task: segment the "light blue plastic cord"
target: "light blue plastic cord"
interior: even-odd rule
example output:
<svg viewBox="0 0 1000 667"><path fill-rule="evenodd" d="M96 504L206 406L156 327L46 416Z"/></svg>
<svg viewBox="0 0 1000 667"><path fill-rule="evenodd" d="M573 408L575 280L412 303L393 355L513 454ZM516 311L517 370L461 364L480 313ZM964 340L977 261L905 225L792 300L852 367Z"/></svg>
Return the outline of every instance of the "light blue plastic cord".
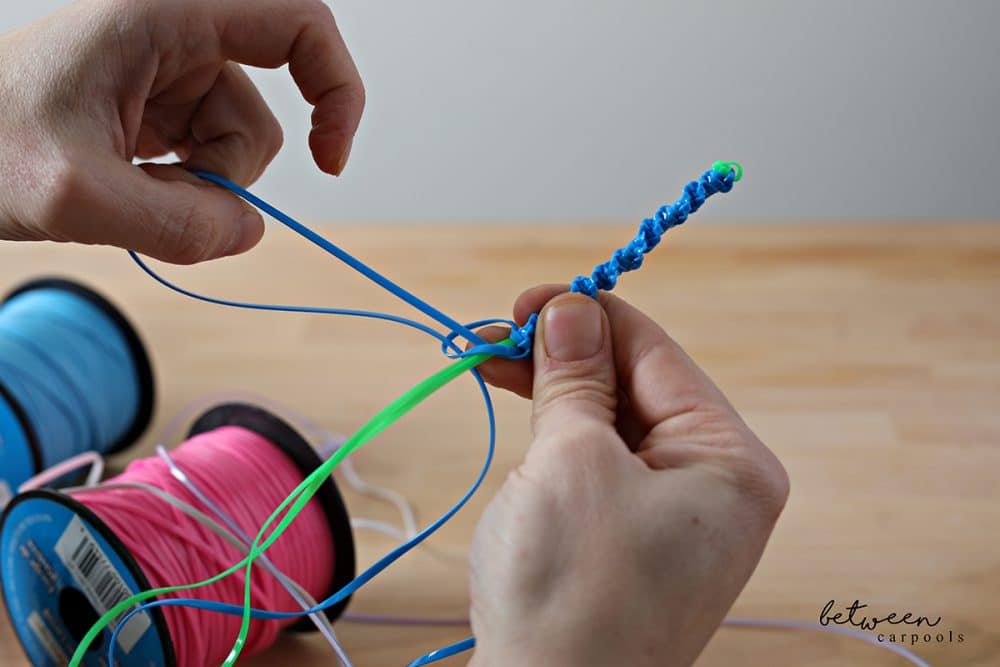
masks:
<svg viewBox="0 0 1000 667"><path fill-rule="evenodd" d="M451 358L483 353L506 358L523 358L530 355L537 314L522 327L509 320L493 319L462 325L361 262L329 241L271 205L224 178L209 173L197 173L200 177L227 188L404 301L448 328L449 334L442 334L423 324L403 317L368 311L300 306L273 305L217 299L186 290L159 276L132 251L131 256L146 273L165 286L189 297L220 305L252 309L335 314L382 319L413 327L439 340L444 351L451 350ZM610 261L596 267L591 278L579 277L573 281L572 289L595 297L598 289L612 289L620 273L638 268L644 254L656 245L665 231L681 223L712 194L731 190L736 172L727 168L708 170L699 181L688 184L681 199L670 207L662 207L655 217L644 221L639 234L628 246L616 252ZM250 613L253 618L272 620L295 618L325 610L349 596L436 531L462 508L479 488L489 469L495 450L496 424L490 393L478 370L472 369L485 403L489 426L489 445L483 467L473 484L455 505L410 540L389 552L342 589L312 609L292 612L275 612L253 608ZM114 650L119 632L132 616L150 608L162 606L187 606L239 616L244 612L243 607L205 600L176 598L147 602L123 617L113 632L108 651L109 664L114 664ZM500 322L509 326L516 346L503 346L487 343L470 329ZM425 665L469 649L475 645L474 637L423 656L410 664L414 667ZM458 335L475 344L464 352L453 342Z"/></svg>
<svg viewBox="0 0 1000 667"><path fill-rule="evenodd" d="M44 469L87 451L107 452L127 431L139 410L140 394L138 373L130 349L117 324L100 309L81 296L59 288L40 287L22 292L0 306L0 378L24 410L37 438Z"/></svg>

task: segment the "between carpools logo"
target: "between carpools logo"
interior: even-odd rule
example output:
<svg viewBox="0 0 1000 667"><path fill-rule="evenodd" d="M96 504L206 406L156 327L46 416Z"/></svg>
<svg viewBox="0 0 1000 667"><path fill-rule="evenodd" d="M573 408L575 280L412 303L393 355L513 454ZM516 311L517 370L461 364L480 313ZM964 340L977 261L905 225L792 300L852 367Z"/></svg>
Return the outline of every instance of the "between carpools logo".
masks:
<svg viewBox="0 0 1000 667"><path fill-rule="evenodd" d="M824 626L832 625L849 625L875 634L878 641L883 643L906 644L912 646L919 644L930 644L963 643L965 638L963 633L938 627L943 619L939 616L926 616L907 611L901 612L891 611L882 615L869 611L868 605L856 600L849 606L838 606L837 601L831 599L823 608L819 616L819 623Z"/></svg>

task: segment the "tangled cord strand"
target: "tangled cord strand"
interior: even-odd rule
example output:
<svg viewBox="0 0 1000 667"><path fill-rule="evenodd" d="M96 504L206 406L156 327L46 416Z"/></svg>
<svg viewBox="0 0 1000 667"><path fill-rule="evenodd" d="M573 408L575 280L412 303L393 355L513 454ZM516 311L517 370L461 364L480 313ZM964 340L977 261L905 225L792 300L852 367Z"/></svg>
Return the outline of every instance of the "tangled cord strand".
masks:
<svg viewBox="0 0 1000 667"><path fill-rule="evenodd" d="M381 411L352 438L358 437L352 448L345 447L345 456L379 432L398 417L384 417L389 411L408 410L432 392L464 371L471 371L479 385L486 403L490 430L490 442L484 466L473 485L453 507L405 544L391 551L348 585L307 612L320 610L336 603L362 586L386 567L425 539L453 516L479 487L492 458L495 440L495 425L489 393L475 367L488 357L521 358L530 356L535 322L534 316L522 327L508 320L498 320L512 325L510 339L498 344L489 343L470 330L477 325L463 325L387 278L278 209L224 178L206 173L197 173L201 177L233 192L446 328L449 334L442 334L427 325L402 317L368 311L259 304L218 299L190 292L161 278L132 251L131 256L144 271L167 287L190 297L222 305L251 309L340 314L389 320L419 329L435 337L461 360L426 379ZM596 297L596 289L611 289L622 272L636 268L641 264L643 254L652 249L668 229L682 222L715 192L728 192L742 172L738 164L718 162L696 182L687 185L680 200L671 207L662 207L651 223L644 222L636 240L614 254L610 261L595 268L592 279L580 278L574 281L574 289ZM255 609L250 605L249 591L242 607L189 598L148 601L157 591L147 591L120 603L92 627L74 654L71 665L79 665L83 652L104 624L136 602L144 602L120 619L109 646L109 659L119 632L130 617L146 609L162 606L192 606L244 617L244 627L225 664L235 663L245 639L245 625L252 618L278 619L301 615ZM250 557L228 569L233 572L245 566L248 576L254 559L265 551L291 521L292 513L264 540L265 531L277 517L277 513L291 503L306 502L312 493L304 486L300 494L293 494L282 503L258 534ZM412 664L426 664L474 645L472 638L420 658ZM204 586L226 573L200 583L161 589L160 594ZM459 335L474 345L463 352L453 341ZM336 456L315 472L330 472L340 459Z"/></svg>
<svg viewBox="0 0 1000 667"><path fill-rule="evenodd" d="M675 203L660 207L652 217L644 219L635 238L627 245L615 251L610 260L596 266L590 277L578 276L571 283L570 290L596 298L598 290L612 291L622 273L640 269L644 256L659 244L664 234L671 229L682 224L705 203L709 197L718 192L727 193L742 176L742 169L738 163L721 161L716 163L697 180L689 182L684 188L682 196Z"/></svg>
<svg viewBox="0 0 1000 667"><path fill-rule="evenodd" d="M681 198L672 205L661 207L652 217L644 220L635 239L626 246L614 252L610 260L595 267L590 277L579 276L572 282L571 290L596 298L597 290L612 290L621 274L641 267L644 255L658 245L665 232L685 222L688 216L698 210L712 194L729 191L742 176L742 168L735 162L718 162L697 181L688 183ZM441 342L443 351L451 358L460 358L477 354L491 354L508 358L521 358L530 355L537 314L533 315L523 327L503 319L487 320L453 328L449 335L442 335L421 324L382 314L334 309L269 306L221 301L189 292L167 282L154 273L133 255L142 268L153 277L169 287L192 297L230 306L352 315L388 319L417 328L432 335ZM826 628L810 623L772 619L729 618L723 623L728 626L799 630L822 630L836 632L874 643L873 638L862 633L839 628ZM454 342L461 335L475 342L465 334L471 329L495 323L510 324L512 345L506 346L480 342L463 353ZM429 664L471 648L475 645L474 639L470 638L425 655L410 663L412 667ZM358 620L381 622L405 622L463 624L465 619L398 619L390 617L373 617ZM173 600L144 605L132 611L116 629L115 635L132 615L152 606L194 604L201 607L196 600ZM922 667L928 667L928 663L904 648L891 645L877 644ZM255 611L255 617L281 618L288 615ZM214 605L217 612L237 613L235 608L223 609L224 605ZM231 185L215 177L210 179L227 187ZM318 604L311 611L318 611L326 605ZM229 188L240 195L234 186ZM483 471L489 464L489 456Z"/></svg>

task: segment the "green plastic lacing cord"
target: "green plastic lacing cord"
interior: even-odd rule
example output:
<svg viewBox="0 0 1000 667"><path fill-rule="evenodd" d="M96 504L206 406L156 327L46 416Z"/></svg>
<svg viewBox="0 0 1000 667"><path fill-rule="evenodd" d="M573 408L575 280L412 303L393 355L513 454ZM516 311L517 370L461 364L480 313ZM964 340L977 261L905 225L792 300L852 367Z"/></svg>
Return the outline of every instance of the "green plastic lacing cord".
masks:
<svg viewBox="0 0 1000 667"><path fill-rule="evenodd" d="M90 628L74 652L68 667L79 667L87 650L100 633L116 618L134 606L155 597L209 586L245 567L244 607L239 635L222 667L232 667L245 647L252 613L251 578L253 564L286 530L329 477L340 462L372 439L446 384L494 356L490 354L475 354L463 358L429 376L382 409L357 431L323 464L303 480L266 520L251 545L247 556L226 570L205 580L192 584L164 587L138 593L112 607ZM742 166L736 162L716 161L711 168L721 176L733 172L734 182L742 178ZM290 508L271 534L264 538L266 531L286 508ZM516 346L516 342L508 338L499 345Z"/></svg>
<svg viewBox="0 0 1000 667"><path fill-rule="evenodd" d="M235 664L246 643L251 619L251 573L254 561L264 553L285 531L328 478L339 463L394 423L434 393L453 380L491 358L494 355L482 354L463 358L429 376L405 392L381 410L351 436L329 459L303 480L267 519L254 539L247 556L226 570L205 580L192 584L164 587L141 592L122 601L103 614L82 639L70 659L69 667L79 667L89 647L101 632L116 618L134 606L155 597L209 586L245 567L244 612L238 637L223 666L230 667ZM290 508L271 534L264 539L264 534L290 504ZM500 345L514 345L514 341L506 339Z"/></svg>
<svg viewBox="0 0 1000 667"><path fill-rule="evenodd" d="M724 175L730 171L734 171L734 181L738 182L741 180L743 173L743 169L740 163L733 161L717 161L712 164L712 169L718 173Z"/></svg>

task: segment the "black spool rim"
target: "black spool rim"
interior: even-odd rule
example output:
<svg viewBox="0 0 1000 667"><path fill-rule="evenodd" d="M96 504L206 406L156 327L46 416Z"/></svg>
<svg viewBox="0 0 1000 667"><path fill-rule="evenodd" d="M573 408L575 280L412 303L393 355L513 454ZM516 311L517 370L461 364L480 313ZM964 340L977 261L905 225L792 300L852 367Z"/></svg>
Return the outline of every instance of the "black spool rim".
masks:
<svg viewBox="0 0 1000 667"><path fill-rule="evenodd" d="M25 412L20 404L12 394L0 380L0 399L3 399L10 407L15 417L18 421L21 427L29 448L34 468L33 474L37 474L42 471L44 465L40 446L35 432Z"/></svg>
<svg viewBox="0 0 1000 667"><path fill-rule="evenodd" d="M150 358L136 329L119 309L106 298L91 288L71 279L56 277L42 277L27 282L17 287L3 299L2 304L26 292L37 289L60 289L88 300L110 318L118 327L122 334L134 363L138 377L139 391L139 405L132 423L122 436L112 444L106 454L113 454L119 452L134 443L144 433L152 417L155 401L155 388Z"/></svg>
<svg viewBox="0 0 1000 667"><path fill-rule="evenodd" d="M310 474L321 465L322 461L316 451L295 429L282 419L265 409L246 403L227 403L211 408L196 420L189 430L188 438L224 426L239 426L255 432L279 447L296 465L304 475ZM335 555L334 577L329 595L334 594L353 580L356 575L356 558L353 534L346 506L332 475L320 488L314 498L319 501L327 517L332 536ZM352 595L323 612L332 623L341 616L350 602ZM316 630L308 618L304 618L287 629L296 632L307 632Z"/></svg>
<svg viewBox="0 0 1000 667"><path fill-rule="evenodd" d="M132 554L108 526L91 510L68 495L46 489L35 489L18 495L8 505L0 518L0 533L2 533L10 513L18 504L33 499L41 499L48 500L67 507L83 519L105 539L124 563L141 591L147 591L153 589L148 580ZM177 667L176 658L165 617L160 606L145 610L151 616L165 659L165 667ZM9 605L4 603L11 628L15 627ZM6 602L6 594L0 577L0 594Z"/></svg>

